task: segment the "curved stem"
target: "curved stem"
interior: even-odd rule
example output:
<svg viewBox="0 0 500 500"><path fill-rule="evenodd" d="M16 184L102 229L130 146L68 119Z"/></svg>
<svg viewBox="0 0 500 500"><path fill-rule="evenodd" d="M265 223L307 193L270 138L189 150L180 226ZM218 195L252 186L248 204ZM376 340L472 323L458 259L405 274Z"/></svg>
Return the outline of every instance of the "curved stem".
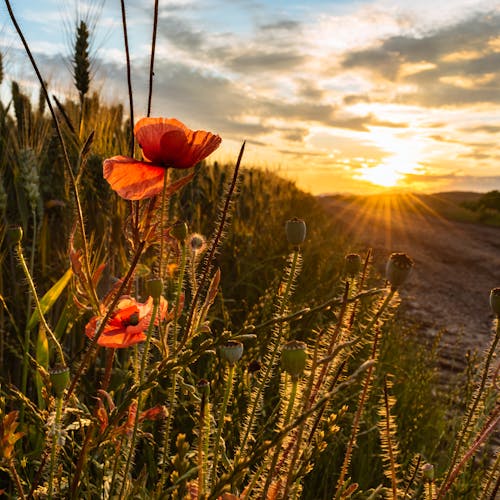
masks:
<svg viewBox="0 0 500 500"><path fill-rule="evenodd" d="M232 390L234 375L234 369L235 367L233 363L231 363L228 369L228 373L225 388L222 406L221 407L215 442L213 456L212 481L212 485L216 480L217 476L218 456L220 444L228 403Z"/></svg>
<svg viewBox="0 0 500 500"><path fill-rule="evenodd" d="M126 18L126 12L124 0L121 0L121 6L122 22L124 38L125 51L126 57L127 79L128 90L129 100L130 122L131 131L130 132L129 156L133 157L135 147L133 130L134 126L134 111L133 94L131 78L131 69L129 48L128 41L128 34Z"/></svg>
<svg viewBox="0 0 500 500"><path fill-rule="evenodd" d="M150 65L149 74L149 87L148 98L147 115L149 118L151 111L151 105L153 89L154 65L155 52L156 42L157 29L158 19L158 0L155 0L154 11L153 27L151 49Z"/></svg>

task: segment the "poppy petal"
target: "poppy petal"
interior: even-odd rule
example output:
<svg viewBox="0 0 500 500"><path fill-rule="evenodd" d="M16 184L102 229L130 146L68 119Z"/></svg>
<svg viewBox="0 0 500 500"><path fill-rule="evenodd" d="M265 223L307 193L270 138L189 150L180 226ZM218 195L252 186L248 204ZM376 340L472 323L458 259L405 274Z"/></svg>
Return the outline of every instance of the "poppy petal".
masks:
<svg viewBox="0 0 500 500"><path fill-rule="evenodd" d="M184 145L187 141L186 134L190 131L186 126L176 119L160 118L143 118L137 122L134 128L134 133L141 148L145 159L155 163L163 164L164 153L162 150L160 141L164 134L170 132L175 132Z"/></svg>
<svg viewBox="0 0 500 500"><path fill-rule="evenodd" d="M151 197L162 192L164 183L165 171L163 167L144 162L138 161L132 158L121 156L115 156L115 157L105 160L103 164L103 175L113 189L123 198L130 200L139 200Z"/></svg>
<svg viewBox="0 0 500 500"><path fill-rule="evenodd" d="M184 142L180 144L180 136L171 132L167 132L162 135L160 142L161 149L163 153L162 159L164 164L176 168L188 168L193 166L208 156L217 149L221 142L220 137L209 132L200 130L196 131L189 131L184 137Z"/></svg>

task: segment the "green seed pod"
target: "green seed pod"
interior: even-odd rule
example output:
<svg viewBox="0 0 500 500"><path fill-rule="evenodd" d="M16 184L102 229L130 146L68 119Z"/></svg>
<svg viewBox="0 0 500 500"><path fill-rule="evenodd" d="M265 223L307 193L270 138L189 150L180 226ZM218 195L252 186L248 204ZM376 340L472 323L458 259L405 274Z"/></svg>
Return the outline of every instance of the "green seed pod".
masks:
<svg viewBox="0 0 500 500"><path fill-rule="evenodd" d="M306 235L306 224L304 220L296 218L294 218L287 221L285 225L285 229L288 242L292 245L296 247L300 246L304 242Z"/></svg>
<svg viewBox="0 0 500 500"><path fill-rule="evenodd" d="M433 481L434 479L434 467L432 464L426 463L422 466L422 472L423 478L427 481Z"/></svg>
<svg viewBox="0 0 500 500"><path fill-rule="evenodd" d="M62 397L66 388L68 387L70 380L70 371L68 367L59 367L61 366L53 368L55 369L50 370L50 377L53 391L58 398Z"/></svg>
<svg viewBox="0 0 500 500"><path fill-rule="evenodd" d="M345 256L345 272L348 276L353 277L359 274L362 266L362 260L360 255L352 253Z"/></svg>
<svg viewBox="0 0 500 500"><path fill-rule="evenodd" d="M21 242L23 237L23 231L21 227L19 226L9 226L6 231L7 235L8 242L13 246Z"/></svg>
<svg viewBox="0 0 500 500"><path fill-rule="evenodd" d="M160 277L155 279L150 279L148 282L148 290L150 295L156 300L160 298L163 292L163 281Z"/></svg>
<svg viewBox="0 0 500 500"><path fill-rule="evenodd" d="M394 290L404 283L410 274L414 264L413 260L405 253L393 253L388 260L386 267L386 278L391 284L391 288Z"/></svg>
<svg viewBox="0 0 500 500"><path fill-rule="evenodd" d="M490 295L490 305L493 312L498 316L500 316L500 288L495 288L491 290Z"/></svg>
<svg viewBox="0 0 500 500"><path fill-rule="evenodd" d="M284 370L293 378L298 378L303 372L305 368L307 356L306 349L307 345L303 342L297 341L290 341L283 346L281 355L282 357L282 365Z"/></svg>
<svg viewBox="0 0 500 500"><path fill-rule="evenodd" d="M186 222L182 221L179 221L175 222L171 229L171 233L173 237L177 240L182 243L186 240L188 233L188 227Z"/></svg>
<svg viewBox="0 0 500 500"><path fill-rule="evenodd" d="M221 357L227 361L233 366L242 356L243 352L243 345L241 342L230 340L220 347L220 353Z"/></svg>

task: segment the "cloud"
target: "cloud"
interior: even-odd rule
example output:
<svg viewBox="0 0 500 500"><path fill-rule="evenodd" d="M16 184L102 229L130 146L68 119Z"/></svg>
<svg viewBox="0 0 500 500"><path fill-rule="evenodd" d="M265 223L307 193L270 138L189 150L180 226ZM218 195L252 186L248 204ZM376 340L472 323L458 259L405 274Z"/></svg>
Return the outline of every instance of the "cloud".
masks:
<svg viewBox="0 0 500 500"><path fill-rule="evenodd" d="M346 53L342 62L342 67L347 70L364 70L370 72L379 82L388 81L396 86L395 93L386 100L416 104L429 107L450 106L460 106L481 103L500 103L500 52L494 42L498 37L498 26L500 22L500 15L492 13L487 15L476 16L451 26L443 27L436 31L421 35L403 35L393 36L382 41L379 46Z"/></svg>

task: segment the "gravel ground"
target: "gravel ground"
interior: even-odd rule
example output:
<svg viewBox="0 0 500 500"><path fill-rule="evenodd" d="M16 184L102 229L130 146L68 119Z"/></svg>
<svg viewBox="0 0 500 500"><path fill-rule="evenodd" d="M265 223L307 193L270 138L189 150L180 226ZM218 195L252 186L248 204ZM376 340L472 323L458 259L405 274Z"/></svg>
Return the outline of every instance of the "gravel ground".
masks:
<svg viewBox="0 0 500 500"><path fill-rule="evenodd" d="M389 198L376 197L355 201L344 198L331 197L322 199L325 205L359 244L353 244L353 251L359 251L372 247L374 254L374 264L382 269L388 255L392 252L405 252L413 258L415 265L408 282L401 291L405 314L419 325L422 335L432 337L441 331L442 369L454 371L463 369L465 357L468 351L481 351L488 345L494 323L489 306L489 293L492 288L500 286L500 228L451 221L441 217L425 203L425 198L399 195Z"/></svg>

